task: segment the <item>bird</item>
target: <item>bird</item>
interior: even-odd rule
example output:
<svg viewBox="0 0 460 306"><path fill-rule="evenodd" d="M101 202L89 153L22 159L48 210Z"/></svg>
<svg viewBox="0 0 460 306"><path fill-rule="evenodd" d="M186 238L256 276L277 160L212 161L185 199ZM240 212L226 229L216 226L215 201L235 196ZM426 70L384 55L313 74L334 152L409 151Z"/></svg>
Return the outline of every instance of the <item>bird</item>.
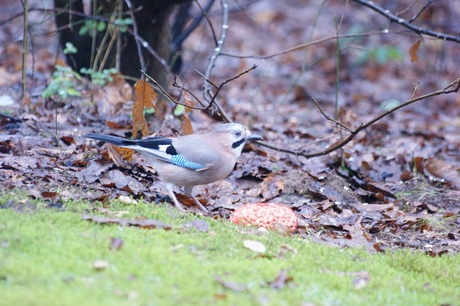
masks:
<svg viewBox="0 0 460 306"><path fill-rule="evenodd" d="M111 143L117 146L132 149L142 154L145 159L153 165L161 181L164 182L169 195L178 209L183 210L183 206L178 201L173 191L173 186L183 187L185 193L189 195L200 209L207 212L207 209L191 194L194 186L207 184L225 179L234 169L237 159L241 154L245 143L257 141L263 139L261 136L253 134L241 124L235 123L228 123L220 126L207 133L198 133L175 137L152 136L139 140L131 140L111 135L90 133L83 136L85 137Z"/></svg>

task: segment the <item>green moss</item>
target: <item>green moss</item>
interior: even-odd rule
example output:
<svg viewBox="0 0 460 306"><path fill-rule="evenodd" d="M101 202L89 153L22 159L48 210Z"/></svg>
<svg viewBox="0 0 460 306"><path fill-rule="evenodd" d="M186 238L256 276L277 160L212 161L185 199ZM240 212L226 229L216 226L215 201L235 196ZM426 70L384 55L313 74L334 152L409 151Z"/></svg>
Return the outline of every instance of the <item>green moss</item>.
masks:
<svg viewBox="0 0 460 306"><path fill-rule="evenodd" d="M408 251L371 255L362 250L340 249L320 245L294 237L284 237L273 233L263 236L245 234L227 222L205 219L209 226L209 232L200 232L183 226L199 217L178 211L170 206L145 203L126 205L115 201L104 207L114 213L123 213L123 218L143 217L160 220L173 226L172 230L151 230L113 225L102 225L80 219L83 213L99 214L95 208L102 205L83 202L68 202L61 208L47 208L46 203L29 201L19 192L0 197L0 207L8 203L10 208L0 210L0 294L3 305L269 305L298 305L309 302L319 305L433 305L445 303L456 304L460 297L460 260L456 257L431 257ZM273 289L269 284L285 268L294 281L282 289ZM245 239L259 240L268 248L263 257L242 246ZM356 289L352 283L360 271L367 271L369 280L362 289ZM226 281L244 285L244 290L237 292L224 287L215 280L216 275ZM119 251L109 249L112 236L120 238L125 242ZM93 264L97 259L108 262L108 268L95 270ZM293 249L280 256L284 244Z"/></svg>

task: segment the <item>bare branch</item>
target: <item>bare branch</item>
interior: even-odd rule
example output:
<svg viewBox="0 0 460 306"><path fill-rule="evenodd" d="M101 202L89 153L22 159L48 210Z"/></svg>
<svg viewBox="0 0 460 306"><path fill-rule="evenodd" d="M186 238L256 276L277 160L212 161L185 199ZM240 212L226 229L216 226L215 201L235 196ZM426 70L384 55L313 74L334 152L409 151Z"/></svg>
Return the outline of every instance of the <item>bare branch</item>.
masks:
<svg viewBox="0 0 460 306"><path fill-rule="evenodd" d="M218 45L217 36L215 32L214 28L210 19L207 13L210 8L214 2L214 0L208 2L208 3L205 9L201 5L198 0L195 0L195 2L200 9L202 13L202 16L204 16L210 27L216 47ZM199 24L199 21L198 22Z"/></svg>
<svg viewBox="0 0 460 306"><path fill-rule="evenodd" d="M208 98L212 98L213 94L208 81L207 83L206 79L210 79L211 72L215 65L216 60L222 52L223 47L228 29L228 22L229 18L228 7L226 0L221 0L222 12L222 21L221 32L219 38L216 43L216 46L213 53L210 57L209 62L205 71L205 78L203 94L205 100L208 101Z"/></svg>
<svg viewBox="0 0 460 306"><path fill-rule="evenodd" d="M375 11L385 17L392 22L399 24L420 35L426 35L438 38L439 39L460 43L460 36L449 35L447 34L441 33L415 26L411 22L417 18L417 15L412 18L413 19L408 20L398 17L394 14L390 13L388 9L385 9L375 4L371 1L363 0L350 0L367 7Z"/></svg>
<svg viewBox="0 0 460 306"><path fill-rule="evenodd" d="M142 46L141 46L138 32L137 25L132 4L130 0L123 0L126 2L129 12L131 18L133 23L133 35L135 39L136 44L139 58L141 66L141 70L145 70L146 68L145 61L142 52Z"/></svg>
<svg viewBox="0 0 460 306"><path fill-rule="evenodd" d="M141 70L141 71L145 76L148 80L149 80L154 84L154 88L161 92L169 101L173 103L178 105L182 105L192 109L202 110L206 110L206 107L197 107L188 105L184 103L182 103L173 98L157 81L148 75L145 71ZM179 88L187 92L200 103L202 104L200 100L192 93L187 89L181 86L178 86L174 79L174 85Z"/></svg>
<svg viewBox="0 0 460 306"><path fill-rule="evenodd" d="M357 34L353 34L335 35L319 39L309 42L297 45L292 47L272 54L267 56L251 55L239 55L227 53L222 52L221 55L224 56L238 58L243 58L241 59L247 58L262 59L264 60L289 53L295 51L301 50L327 41L340 39L343 38L348 38L363 37L381 34L387 34L387 31L375 31L377 32L372 32Z"/></svg>
<svg viewBox="0 0 460 306"><path fill-rule="evenodd" d="M456 93L460 90L460 78L458 78L452 82L444 88L427 94L412 98L401 104L389 110L374 118L367 122L363 123L356 129L350 132L350 135L345 138L341 141L331 146L325 150L319 152L307 153L303 150L304 151L298 151L281 148L267 144L264 142L256 142L260 145L280 152L291 154L298 156L302 156L308 158L316 157L325 155L335 151L343 147L354 139L356 135L378 121L392 113L400 109L416 102L420 101L436 96L445 94Z"/></svg>
<svg viewBox="0 0 460 306"><path fill-rule="evenodd" d="M26 58L28 46L28 26L29 28L28 22L29 0L23 0L25 1L21 1L24 9L24 13L23 24L24 27L23 32L23 36L22 57L22 67L21 88L21 98L24 98L26 94L26 75L27 69L26 62Z"/></svg>
<svg viewBox="0 0 460 306"><path fill-rule="evenodd" d="M203 102L194 94L188 89L181 85L176 82L177 78L174 78L173 86L190 94L198 103L202 105L201 107L191 106L180 102L175 99L154 79L148 75L145 71L141 70L141 71L146 77L149 80L153 83L155 88L159 91L170 101L175 104L186 106L193 109L207 111L216 103L215 100L218 94L223 87L230 82L253 70L258 67L254 64L251 68L247 69L235 76L222 82L219 86L216 85L206 78L205 81L211 83L215 88L216 86L216 91L208 104L205 106ZM225 114L220 108L220 105L217 106L221 115L226 119L229 118L222 115ZM203 74L197 72L201 75Z"/></svg>
<svg viewBox="0 0 460 306"><path fill-rule="evenodd" d="M239 74L231 78L226 80L217 87L216 91L209 102L207 109L209 109L212 107L213 103L216 104L217 107L221 113L222 115L222 110L219 104L217 103L216 102L216 98L221 89L228 83L253 70L257 68L257 65L254 64L251 68L245 70ZM214 87L215 86L211 81L205 78L206 81L212 83ZM231 122L232 121L227 118L227 122Z"/></svg>
<svg viewBox="0 0 460 306"><path fill-rule="evenodd" d="M422 8L421 10L410 19L409 18L408 22L411 23L419 17L425 10L426 9L433 3L439 0L429 0Z"/></svg>

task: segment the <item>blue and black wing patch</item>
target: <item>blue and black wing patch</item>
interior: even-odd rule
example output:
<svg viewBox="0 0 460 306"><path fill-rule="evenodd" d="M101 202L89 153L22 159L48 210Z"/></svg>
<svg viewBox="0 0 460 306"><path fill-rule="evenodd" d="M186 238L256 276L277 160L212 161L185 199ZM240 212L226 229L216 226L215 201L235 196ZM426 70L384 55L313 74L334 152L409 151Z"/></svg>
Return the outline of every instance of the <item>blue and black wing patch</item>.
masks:
<svg viewBox="0 0 460 306"><path fill-rule="evenodd" d="M186 168L193 170L199 170L207 168L205 167L207 166L198 163L187 160L187 159L180 155L176 154L171 157L171 163L173 163L173 164L181 167Z"/></svg>

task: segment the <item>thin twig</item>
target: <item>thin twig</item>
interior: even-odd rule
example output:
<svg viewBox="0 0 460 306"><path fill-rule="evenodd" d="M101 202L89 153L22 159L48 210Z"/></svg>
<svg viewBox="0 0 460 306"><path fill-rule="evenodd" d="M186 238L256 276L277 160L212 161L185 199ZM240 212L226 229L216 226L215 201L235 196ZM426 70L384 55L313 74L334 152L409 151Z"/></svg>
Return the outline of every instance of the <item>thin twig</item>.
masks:
<svg viewBox="0 0 460 306"><path fill-rule="evenodd" d="M297 151L278 147L267 144L267 143L258 141L257 143L262 146L281 152L298 156L302 156L308 158L316 157L325 155L335 151L343 147L354 139L356 135L378 121L392 113L400 109L416 102L420 101L436 96L445 94L456 93L460 90L460 78L458 78L452 82L444 88L427 94L412 98L401 104L362 124L356 129L350 132L350 135L341 141L329 147L325 150L319 152L307 153L303 150L304 151Z"/></svg>
<svg viewBox="0 0 460 306"><path fill-rule="evenodd" d="M387 34L387 31L375 31L377 32L372 32L357 34L351 34L335 35L300 44L278 52L266 56L254 55L256 54L250 55L239 55L222 52L221 55L224 56L244 59L247 58L261 59L264 60L289 53L295 51L301 50L318 44L332 40L335 40L343 38L349 38L364 37L381 34Z"/></svg>
<svg viewBox="0 0 460 306"><path fill-rule="evenodd" d="M210 80L206 78L206 76L199 71L195 69L195 72L201 76L202 78L216 89L218 89L218 86Z"/></svg>
<svg viewBox="0 0 460 306"><path fill-rule="evenodd" d="M254 64L251 68L245 70L239 74L231 78L226 80L218 86L209 103L206 109L210 109L212 107L213 103L217 106L220 112L221 112L221 108L219 104L216 102L216 98L221 89L228 83L257 68L257 65ZM215 86L211 81L205 78L206 81L214 85ZM232 122L231 120L227 120L227 122ZM223 116L225 120L225 118L227 117ZM220 114L223 115L223 113Z"/></svg>
<svg viewBox="0 0 460 306"><path fill-rule="evenodd" d="M419 17L425 10L426 9L433 3L439 0L429 0L422 8L421 10L410 19L409 18L408 22L411 23Z"/></svg>
<svg viewBox="0 0 460 306"><path fill-rule="evenodd" d="M387 9L385 9L375 4L371 1L363 0L350 0L367 7L373 10L386 18L392 22L399 24L420 35L426 35L438 38L439 39L460 43L460 36L455 36L437 32L427 29L416 26L411 23L411 20L406 20L397 16L393 14Z"/></svg>
<svg viewBox="0 0 460 306"><path fill-rule="evenodd" d="M201 14L193 19L184 30L177 34L173 39L171 45L173 50L179 50L180 46L184 41L198 26L201 22L204 17L206 18L211 29L215 41L217 41L215 37L216 37L213 26L208 16L208 13L212 6L215 0L208 0L207 4L201 9L200 4L195 0L195 1L201 10Z"/></svg>
<svg viewBox="0 0 460 306"><path fill-rule="evenodd" d="M214 1L215 0L210 1L206 7L207 8L203 8L199 2L198 0L195 0L195 2L200 9L202 13L202 16L204 16L208 23L210 27L216 47L218 45L217 36L212 23L207 13L207 12L211 7ZM199 22L201 19L200 20L196 22L199 23Z"/></svg>
<svg viewBox="0 0 460 306"><path fill-rule="evenodd" d="M222 14L222 21L221 32L214 51L210 57L209 62L205 71L205 77L203 89L203 96L205 101L208 102L208 108L214 106L217 108L218 112L223 118L226 122L232 122L231 118L229 117L216 99L216 93L213 93L210 87L210 83L206 80L209 80L217 58L221 55L223 47L226 37L229 26L228 24L229 20L228 5L226 0L221 0ZM221 89L218 89L217 92Z"/></svg>
<svg viewBox="0 0 460 306"><path fill-rule="evenodd" d="M411 95L410 99L413 99L414 98L418 88L420 84L421 83L417 81L417 82L413 84L413 91Z"/></svg>
<svg viewBox="0 0 460 306"><path fill-rule="evenodd" d="M315 104L322 115L328 120L334 123L342 128L342 129L347 131L351 133L352 131L352 130L337 120L332 118L323 111L323 110L320 106L317 100L313 97L311 97L311 98Z"/></svg>
<svg viewBox="0 0 460 306"><path fill-rule="evenodd" d="M23 34L22 59L22 66L21 87L21 98L24 98L26 94L26 80L27 66L27 62L26 58L28 46L28 18L29 4L29 0L24 0L23 2L21 1L23 5L24 10L23 27L24 25Z"/></svg>
<svg viewBox="0 0 460 306"><path fill-rule="evenodd" d="M215 98L223 87L230 82L253 70L258 67L254 64L251 68L247 69L235 76L222 82L219 86L217 86L209 80L205 79L206 81L211 83L212 85L216 87L216 91L210 102L206 105L194 94L188 89L181 85L176 82L177 78L174 78L173 86L188 93L197 101L202 105L202 107L192 106L182 103L173 98L158 82L148 75L145 71L141 70L141 71L146 77L149 80L154 84L155 88L161 92L167 99L173 103L181 105L186 106L193 109L206 111L210 109L215 102Z"/></svg>
<svg viewBox="0 0 460 306"><path fill-rule="evenodd" d="M182 105L192 109L201 110L207 110L208 106L198 107L189 105L178 101L171 96L157 81L148 75L145 71L141 70L141 71L146 77L149 80L153 83L155 88L161 92L169 101L175 104ZM201 104L203 103L192 93L187 89L182 87L177 87L187 92L188 93Z"/></svg>
<svg viewBox="0 0 460 306"><path fill-rule="evenodd" d="M135 40L137 48L139 60L140 60L141 70L146 70L146 67L144 58L142 52L142 46L140 43L137 25L132 4L130 0L125 0L126 3L128 7L129 13L133 23L133 33Z"/></svg>
<svg viewBox="0 0 460 306"><path fill-rule="evenodd" d="M205 76L203 96L206 101L213 96L212 92L206 79L210 79L210 76L213 69L216 61L222 51L223 45L225 41L228 28L228 6L225 0L221 0L222 12L222 21L221 32L219 38L216 42L216 46L212 54L209 59L209 62L205 71Z"/></svg>

